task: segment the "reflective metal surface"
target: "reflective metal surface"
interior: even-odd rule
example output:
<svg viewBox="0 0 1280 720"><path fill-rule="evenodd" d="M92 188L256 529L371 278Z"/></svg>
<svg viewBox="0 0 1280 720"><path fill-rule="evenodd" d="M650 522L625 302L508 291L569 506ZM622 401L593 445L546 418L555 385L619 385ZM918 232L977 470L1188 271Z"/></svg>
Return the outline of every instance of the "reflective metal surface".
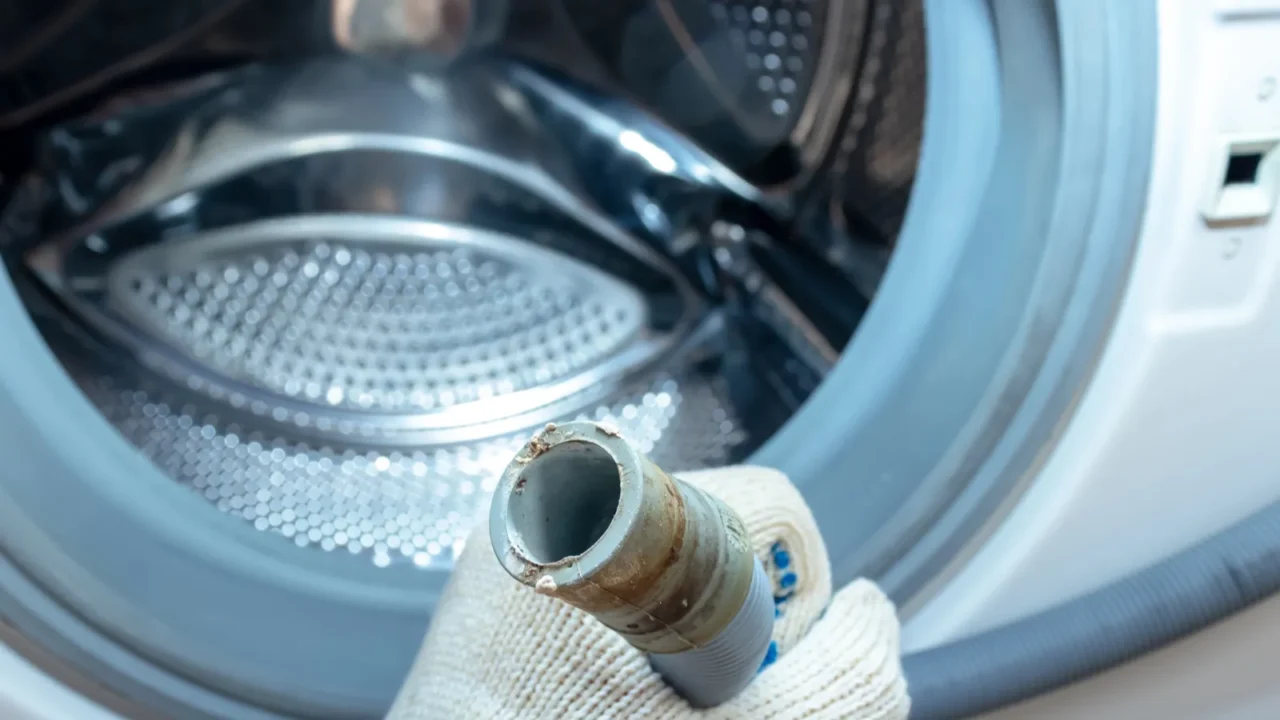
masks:
<svg viewBox="0 0 1280 720"><path fill-rule="evenodd" d="M102 362L101 348L76 336L76 328L56 318L45 318L46 335L83 391L125 438L147 455L160 469L219 509L302 547L366 555L376 566L408 562L423 568L447 567L461 550L468 532L485 510L499 474L528 436L527 429L460 443L383 447L354 443L317 443L261 418L248 419L233 409L202 401L183 386L122 362ZM610 390L603 399L579 405L579 412L554 416L559 420L588 419L612 423L652 456L674 467L712 466L733 461L747 439L722 381L690 368L635 379Z"/></svg>
<svg viewBox="0 0 1280 720"><path fill-rule="evenodd" d="M925 75L924 8L920 1L893 3L876 3L870 14L863 67L859 75L848 122L843 131L827 180L837 204L832 210L836 227L849 236L880 244L893 244L905 215L917 168L924 120Z"/></svg>
<svg viewBox="0 0 1280 720"><path fill-rule="evenodd" d="M485 504L494 480L528 430L549 421L579 418L612 421L669 468L732 463L773 430L828 370L839 348L753 255L773 245L766 234L719 220L739 207L764 224L784 222L790 211L636 107L518 66L490 62L431 76L369 61L335 60L279 69L255 68L113 103L96 117L53 131L5 221L7 254L38 279L32 302L50 343L89 397L128 439L171 476L226 512L302 546L367 555L377 566L405 561L429 568L448 563Z"/></svg>
<svg viewBox="0 0 1280 720"><path fill-rule="evenodd" d="M538 60L582 81L624 95L651 110L740 173L763 186L803 184L826 157L837 137L863 45L862 36L869 3L865 0L696 0L634 0L604 4L589 0L530 0L512 5L513 16L504 43L513 53Z"/></svg>
<svg viewBox="0 0 1280 720"><path fill-rule="evenodd" d="M265 391L336 408L420 415L422 425L459 425L537 407L572 393L601 361L615 360L646 331L647 309L643 296L632 288L567 256L537 250L509 237L378 217L322 216L300 221L252 224L227 232L197 235L177 249L162 244L137 251L108 268L106 304L141 331L186 352L192 360ZM531 395L529 391L545 384L557 390Z"/></svg>

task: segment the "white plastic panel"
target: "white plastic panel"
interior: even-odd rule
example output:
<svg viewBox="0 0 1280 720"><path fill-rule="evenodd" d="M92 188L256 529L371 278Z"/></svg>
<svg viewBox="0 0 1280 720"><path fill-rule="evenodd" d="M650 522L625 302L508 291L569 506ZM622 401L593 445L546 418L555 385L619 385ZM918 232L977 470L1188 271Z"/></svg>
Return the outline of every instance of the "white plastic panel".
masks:
<svg viewBox="0 0 1280 720"><path fill-rule="evenodd" d="M1131 281L1109 346L1069 428L1011 514L940 592L908 621L904 640L907 651L926 647L1014 620L1087 592L1189 546L1280 498L1280 244L1280 225L1275 220L1213 227L1200 216L1207 185L1222 178L1219 153L1225 137L1280 133L1280 92L1267 92L1280 75L1280 1L1229 3L1207 0L1164 0L1159 4L1161 49L1156 149L1149 206Z"/></svg>

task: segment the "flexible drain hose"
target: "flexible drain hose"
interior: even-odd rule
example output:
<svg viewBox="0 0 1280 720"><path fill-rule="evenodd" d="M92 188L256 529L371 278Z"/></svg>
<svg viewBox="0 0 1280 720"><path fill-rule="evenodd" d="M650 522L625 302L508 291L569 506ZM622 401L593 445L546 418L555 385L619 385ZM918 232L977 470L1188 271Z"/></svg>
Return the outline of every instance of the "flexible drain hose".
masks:
<svg viewBox="0 0 1280 720"><path fill-rule="evenodd" d="M771 584L752 551L742 520L717 498L670 477L611 429L589 422L575 422L560 426L549 425L526 444L504 472L491 504L490 535L497 558L512 577L540 592L582 609L650 655L651 664L692 706L711 707L732 698L753 679L769 649L774 615Z"/></svg>
<svg viewBox="0 0 1280 720"><path fill-rule="evenodd" d="M912 698L912 719L969 717L1035 696L1088 677L1159 648L1248 607L1280 591L1280 504L1276 504L1190 549L1081 598L1020 621L936 648L914 653L903 659Z"/></svg>

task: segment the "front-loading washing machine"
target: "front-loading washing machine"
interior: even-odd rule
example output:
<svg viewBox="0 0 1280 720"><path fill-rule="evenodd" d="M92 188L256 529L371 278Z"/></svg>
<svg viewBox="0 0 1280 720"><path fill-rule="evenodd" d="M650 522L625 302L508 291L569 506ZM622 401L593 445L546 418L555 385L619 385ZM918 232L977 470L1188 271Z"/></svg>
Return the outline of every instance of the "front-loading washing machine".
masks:
<svg viewBox="0 0 1280 720"><path fill-rule="evenodd" d="M0 59L4 205L0 297L0 715L18 718L377 718L387 709L429 623L432 606L506 462L531 429L562 418L607 420L670 469L753 462L782 467L804 492L826 536L838 581L871 576L899 603L915 715L1041 714L1172 708L1189 716L1275 711L1255 677L1191 672L1157 704L1144 680L1229 653L1268 626L1266 598L1276 589L1272 383L1275 205L1280 179L1280 5L1271 0L956 0L524 2L179 2L160 12L115 0L16 4Z"/></svg>

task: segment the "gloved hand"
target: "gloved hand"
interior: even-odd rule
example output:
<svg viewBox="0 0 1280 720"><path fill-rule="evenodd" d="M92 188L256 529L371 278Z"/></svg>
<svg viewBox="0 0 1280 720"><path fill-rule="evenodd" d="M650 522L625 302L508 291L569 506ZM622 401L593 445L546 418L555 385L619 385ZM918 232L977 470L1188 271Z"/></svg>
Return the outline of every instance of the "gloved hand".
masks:
<svg viewBox="0 0 1280 720"><path fill-rule="evenodd" d="M832 596L829 559L813 518L797 490L780 472L760 467L733 467L678 475L683 480L717 495L743 518L756 552L773 578L777 612L772 645L759 676L736 699L707 711L691 709L651 668L645 655L586 613L515 582L498 564L483 526L472 535L457 564L418 657L389 715L391 719L493 718L573 720L579 718L845 718L879 720L907 717L909 701L899 658L899 628L893 606L874 584L860 579Z"/></svg>

